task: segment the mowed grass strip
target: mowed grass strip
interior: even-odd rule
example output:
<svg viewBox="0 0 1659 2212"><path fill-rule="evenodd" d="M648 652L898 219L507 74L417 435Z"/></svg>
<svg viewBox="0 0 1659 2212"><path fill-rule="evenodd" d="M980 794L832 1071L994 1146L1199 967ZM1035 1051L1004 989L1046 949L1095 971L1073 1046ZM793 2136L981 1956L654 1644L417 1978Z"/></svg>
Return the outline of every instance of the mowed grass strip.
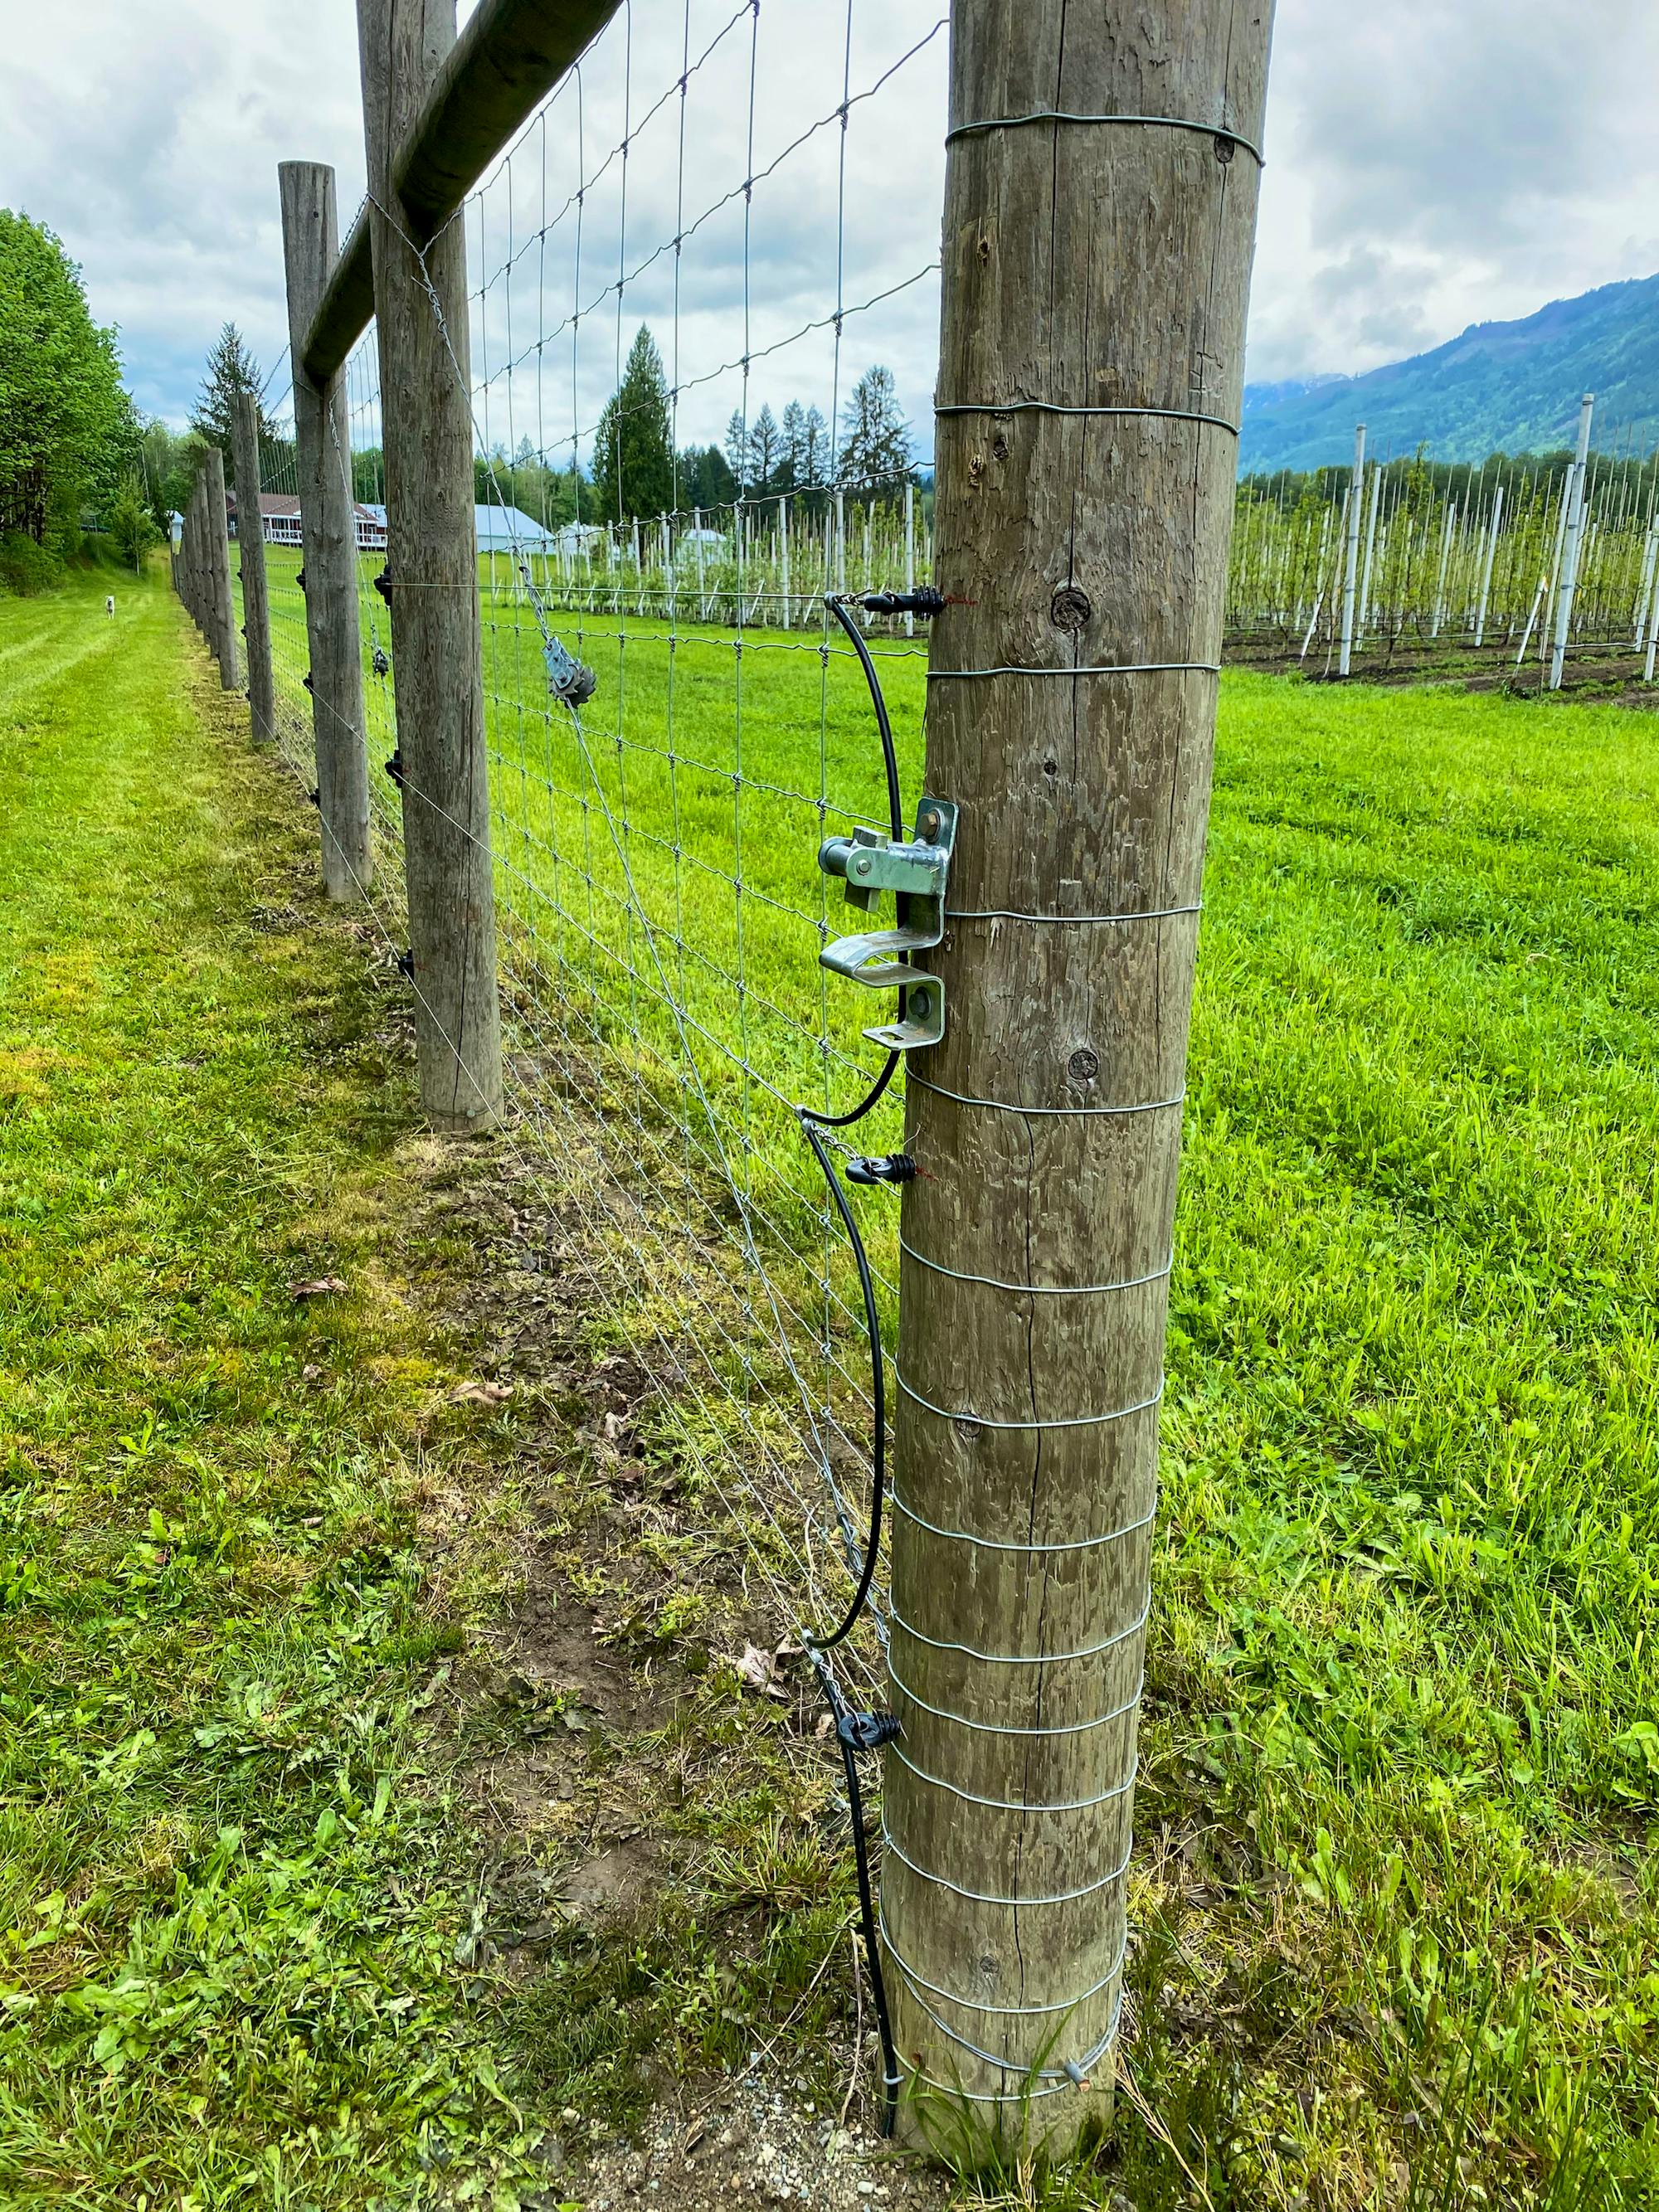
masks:
<svg viewBox="0 0 1659 2212"><path fill-rule="evenodd" d="M385 1016L355 939L327 926L310 893L312 823L246 747L245 702L225 699L166 587L102 572L36 602L0 601L0 2200L9 2209L403 2204L428 2169L483 2187L514 2166L516 2130L453 1960L471 1856L420 1732L447 1631L422 1613L414 1481L457 1457L429 1411L453 1376L385 1265L401 1231L400 1181L388 1148L412 1115L408 1079L374 1035ZM296 1304L293 1282L339 1273L349 1293Z"/></svg>

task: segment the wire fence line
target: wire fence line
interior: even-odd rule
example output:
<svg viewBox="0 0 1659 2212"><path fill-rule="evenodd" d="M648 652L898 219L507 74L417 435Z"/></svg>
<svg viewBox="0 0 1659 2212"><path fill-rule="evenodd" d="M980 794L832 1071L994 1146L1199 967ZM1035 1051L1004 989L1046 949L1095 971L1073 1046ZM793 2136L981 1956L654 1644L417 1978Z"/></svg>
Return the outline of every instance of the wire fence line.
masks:
<svg viewBox="0 0 1659 2212"><path fill-rule="evenodd" d="M896 1212L866 1207L861 1241L832 1164L852 1150L830 1123L870 1091L883 1058L860 1034L883 1008L819 967L818 954L841 926L817 857L826 836L890 821L860 650L823 602L839 586L901 586L928 562L920 451L878 477L848 452L853 367L921 354L937 311L937 192L866 228L897 134L937 150L943 138L943 20L934 9L848 3L806 53L795 28L766 25L754 0L724 15L689 0L632 0L459 210L471 265L469 403L483 481L478 596L501 992L509 1026L504 1140L562 1224L599 1310L620 1324L648 1387L641 1413L729 1510L734 1559L760 1640L809 1651L838 1717L884 1702L885 1614L872 1511L888 1410L868 1325L890 1340L896 1314ZM372 325L344 366L350 446L337 458L356 509L374 881L359 883L388 962L407 963L402 858L409 810L433 805L401 757L394 699L377 337ZM629 487L583 477L608 407L617 438L628 342L641 323L656 336L665 369L672 480L658 514L623 520ZM266 551L278 743L303 785L317 782L301 551L274 542ZM742 469L771 370L771 398L808 402L819 447L785 489L751 495ZM870 637L915 769L926 652L900 619ZM686 458L726 442L740 465L726 498L689 497ZM903 1087L892 1082L857 1133L871 1153L900 1144ZM291 433L283 420L262 451L261 494L297 491ZM567 660L592 673L585 703L555 696L549 674ZM541 478L541 513L526 518L514 496L527 469ZM833 93L804 130L802 90ZM564 525L548 512L553 487L571 491Z"/></svg>

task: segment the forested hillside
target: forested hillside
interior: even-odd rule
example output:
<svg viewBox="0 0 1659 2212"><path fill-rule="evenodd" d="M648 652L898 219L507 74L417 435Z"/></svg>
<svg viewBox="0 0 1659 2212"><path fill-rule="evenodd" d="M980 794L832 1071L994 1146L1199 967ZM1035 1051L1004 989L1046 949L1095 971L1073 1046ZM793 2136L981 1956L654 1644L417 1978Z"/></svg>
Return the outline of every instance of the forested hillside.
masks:
<svg viewBox="0 0 1659 2212"><path fill-rule="evenodd" d="M1380 457L1411 453L1422 444L1436 459L1473 462L1496 452L1549 451L1569 444L1582 392L1596 392L1597 446L1607 450L1628 431L1650 442L1659 428L1659 279L1658 276L1613 284L1546 307L1522 320L1473 325L1459 337L1429 352L1358 375L1245 387L1242 468L1245 473L1340 463L1351 454L1354 424L1365 422L1370 449Z"/></svg>

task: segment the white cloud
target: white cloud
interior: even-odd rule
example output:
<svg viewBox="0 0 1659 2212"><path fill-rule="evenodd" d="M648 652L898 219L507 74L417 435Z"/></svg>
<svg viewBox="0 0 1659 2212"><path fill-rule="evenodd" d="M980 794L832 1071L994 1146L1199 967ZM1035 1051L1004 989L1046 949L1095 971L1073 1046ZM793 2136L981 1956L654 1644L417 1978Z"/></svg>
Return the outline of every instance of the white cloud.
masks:
<svg viewBox="0 0 1659 2212"><path fill-rule="evenodd" d="M746 349L750 408L799 395L823 407L872 359L892 366L908 411L925 425L937 341L937 284L906 283L938 255L945 54L942 33L839 125L841 92L868 88L937 21L943 0L854 0L851 46L836 0L766 0L757 22L738 0L690 0L690 76L681 167L679 94L686 0L633 0L630 48L619 18L584 69L580 109L571 87L469 216L472 282L506 261L511 194L512 273L491 284L476 350L489 375L489 432L552 446L591 425L615 378L618 275L666 248L623 285L620 341L649 319L673 367L678 331L683 436L716 437L743 392ZM1635 0L1582 0L1569 30L1546 0L1403 0L1370 16L1327 0L1279 0L1251 334L1250 374L1263 378L1363 368L1659 263L1659 234L1649 204L1646 91L1659 64L1659 14ZM343 227L362 189L354 8L345 0L76 1L70 34L60 12L9 0L0 104L0 198L50 222L83 264L95 313L117 324L140 404L181 422L220 324L236 320L268 369L286 341L275 165L294 156L336 165ZM602 154L622 139L625 112L631 134L624 235L620 161L592 183ZM586 172L579 287L574 210L538 235ZM834 314L839 290L845 315L837 384L834 329L791 335ZM746 204L753 62L753 173L783 156ZM727 193L677 256L672 240ZM810 122L828 125L785 153Z"/></svg>
<svg viewBox="0 0 1659 2212"><path fill-rule="evenodd" d="M1580 0L1569 18L1543 0L1401 0L1372 13L1322 0L1279 0L1251 328L1249 374L1265 380L1334 369L1355 372L1444 341L1473 322L1525 315L1548 301L1659 267L1659 243L1651 214L1651 128L1646 89L1659 63L1659 15L1641 0Z"/></svg>

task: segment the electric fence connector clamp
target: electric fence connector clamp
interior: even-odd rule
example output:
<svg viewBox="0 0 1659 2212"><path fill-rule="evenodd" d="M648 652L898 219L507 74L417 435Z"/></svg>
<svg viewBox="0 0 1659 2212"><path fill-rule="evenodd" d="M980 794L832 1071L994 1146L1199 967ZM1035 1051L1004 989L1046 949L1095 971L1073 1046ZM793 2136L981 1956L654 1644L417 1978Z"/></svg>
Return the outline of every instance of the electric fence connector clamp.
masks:
<svg viewBox="0 0 1659 2212"><path fill-rule="evenodd" d="M836 975L876 989L895 988L901 993L896 1019L865 1028L863 1036L892 1051L906 1051L938 1044L945 1032L945 994L940 980L913 964L910 956L939 944L944 933L944 910L958 813L954 803L924 795L918 805L915 837L902 842L860 824L851 836L825 840L817 856L823 874L845 879L847 902L866 912L877 896L890 891L898 900L897 927L833 939L820 953L821 964Z"/></svg>

